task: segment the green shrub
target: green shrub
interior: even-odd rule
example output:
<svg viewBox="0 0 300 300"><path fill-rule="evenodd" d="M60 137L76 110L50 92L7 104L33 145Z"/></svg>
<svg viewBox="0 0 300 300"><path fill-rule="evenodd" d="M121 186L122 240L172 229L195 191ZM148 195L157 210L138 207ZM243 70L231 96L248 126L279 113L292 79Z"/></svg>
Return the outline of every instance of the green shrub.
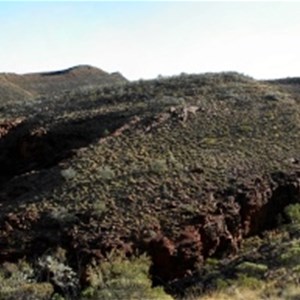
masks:
<svg viewBox="0 0 300 300"><path fill-rule="evenodd" d="M248 276L259 277L263 276L268 270L268 268L267 266L263 264L259 264L250 262L243 262L236 267L236 270L240 273L248 275Z"/></svg>
<svg viewBox="0 0 300 300"><path fill-rule="evenodd" d="M61 174L66 180L70 180L74 178L75 176L76 178L77 173L74 169L70 167L70 168L62 170L61 169Z"/></svg>
<svg viewBox="0 0 300 300"><path fill-rule="evenodd" d="M166 173L168 171L168 167L166 161L163 159L156 159L152 161L150 165L150 170L154 173L159 175L160 174Z"/></svg>
<svg viewBox="0 0 300 300"><path fill-rule="evenodd" d="M286 215L292 223L300 223L300 204L298 203L296 204L292 204L285 207L284 211Z"/></svg>
<svg viewBox="0 0 300 300"><path fill-rule="evenodd" d="M107 210L107 208L106 203L102 200L99 199L95 201L92 205L93 210L92 214L95 216L101 217Z"/></svg>
<svg viewBox="0 0 300 300"><path fill-rule="evenodd" d="M110 180L114 178L115 177L115 173L113 169L111 167L107 166L102 166L97 169L97 176L101 179L106 180Z"/></svg>
<svg viewBox="0 0 300 300"><path fill-rule="evenodd" d="M162 288L151 288L151 281L148 276L148 272L150 263L148 259L144 256L141 257L128 260L120 257L111 262L105 262L96 267L90 268L89 275L90 286L82 292L82 299L94 299L111 300L124 299L128 300L133 299L153 299L170 300L173 298L166 294Z"/></svg>
<svg viewBox="0 0 300 300"><path fill-rule="evenodd" d="M22 300L50 300L54 290L52 285L49 283L24 283L16 285L7 285L7 282L0 279L1 280L0 297L1 300L17 300L15 299Z"/></svg>
<svg viewBox="0 0 300 300"><path fill-rule="evenodd" d="M33 269L26 263L22 261L17 264L11 264L7 263L1 267L0 272L0 300L43 300L50 299L54 291L53 286L49 283L39 283L35 282L34 273Z"/></svg>
<svg viewBox="0 0 300 300"><path fill-rule="evenodd" d="M260 288L263 284L264 283L263 281L258 279L254 277L243 274L239 274L237 279L236 282L237 286L245 288L255 289Z"/></svg>
<svg viewBox="0 0 300 300"><path fill-rule="evenodd" d="M218 278L215 282L216 290L220 291L226 289L231 285L230 281L227 280L223 278Z"/></svg>
<svg viewBox="0 0 300 300"><path fill-rule="evenodd" d="M300 245L299 243L295 243L288 248L287 248L285 253L281 254L280 259L283 264L289 266L296 266L300 264Z"/></svg>
<svg viewBox="0 0 300 300"><path fill-rule="evenodd" d="M62 226L73 223L74 222L77 220L76 216L72 213L68 211L68 209L64 207L58 207L49 213L49 215L48 215L50 219L56 222Z"/></svg>
<svg viewBox="0 0 300 300"><path fill-rule="evenodd" d="M219 264L220 262L221 261L215 258L207 258L205 262L206 264L207 265L211 267L217 267Z"/></svg>

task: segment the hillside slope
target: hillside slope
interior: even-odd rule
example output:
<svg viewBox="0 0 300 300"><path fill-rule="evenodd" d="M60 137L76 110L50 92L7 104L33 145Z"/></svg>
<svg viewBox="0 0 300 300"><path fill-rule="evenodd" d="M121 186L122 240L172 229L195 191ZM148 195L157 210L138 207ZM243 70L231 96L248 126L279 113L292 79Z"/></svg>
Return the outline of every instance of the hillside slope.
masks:
<svg viewBox="0 0 300 300"><path fill-rule="evenodd" d="M199 282L198 273L207 259L238 255L244 240L276 227L279 219L287 220L284 210L286 206L300 202L300 104L293 92L275 83L261 82L236 73L189 75L123 84L119 86L101 87L85 91L64 93L55 99L46 98L31 105L13 103L0 113L0 165L0 241L1 245L0 262L15 261L25 256L30 262L60 247L65 249L68 263L80 276L81 288L91 282L87 275L91 262L103 261L113 253L121 252L131 257L146 252L153 262L150 271L154 283L171 287L174 283L173 293L184 294L177 286L192 286L181 281L190 278ZM59 290L57 283L51 282Z"/></svg>
<svg viewBox="0 0 300 300"><path fill-rule="evenodd" d="M52 96L68 90L89 89L102 85L122 83L127 81L120 73L114 73L110 74L97 68L86 65L82 65L59 71L39 73L35 73L20 75L9 73L4 73L0 74L0 103L4 103L19 100L32 99L35 95L35 97L43 95L46 96Z"/></svg>

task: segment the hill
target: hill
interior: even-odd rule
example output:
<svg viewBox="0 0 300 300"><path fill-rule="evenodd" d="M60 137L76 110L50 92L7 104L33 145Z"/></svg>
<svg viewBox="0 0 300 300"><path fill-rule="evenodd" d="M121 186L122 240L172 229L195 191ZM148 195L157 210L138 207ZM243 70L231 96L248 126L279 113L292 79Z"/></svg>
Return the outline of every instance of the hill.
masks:
<svg viewBox="0 0 300 300"><path fill-rule="evenodd" d="M200 297L218 288L218 278L223 278L224 287L236 284L237 277L265 284L282 281L277 273L289 276L289 283L293 288L299 278L298 273L288 268L288 254L298 261L294 264L299 268L298 251L299 241L295 233L300 199L300 127L300 104L295 91L278 82L261 82L237 73L187 75L65 92L54 98L46 97L31 104L11 103L0 112L0 165L0 241L1 245L0 260L6 271L8 262L15 262L24 257L40 280L35 283L24 280L32 289L43 284L49 299L54 290L67 298L93 299L156 298L168 297L160 290L152 289L147 281L135 281L149 272L154 285L162 285L175 297ZM150 263L144 262L143 253L150 257ZM12 266L24 273L18 263ZM250 271L254 269L259 276L255 277ZM286 225L292 219L295 227ZM133 259L129 265L124 256ZM278 295L285 289L278 286Z"/></svg>
<svg viewBox="0 0 300 300"><path fill-rule="evenodd" d="M0 103L5 103L13 101L31 99L38 96L52 96L67 90L90 89L96 86L120 83L126 82L126 79L120 73L114 73L110 74L92 66L84 65L73 67L65 70L49 72L24 74L25 75L19 75L11 73L4 73L0 74Z"/></svg>

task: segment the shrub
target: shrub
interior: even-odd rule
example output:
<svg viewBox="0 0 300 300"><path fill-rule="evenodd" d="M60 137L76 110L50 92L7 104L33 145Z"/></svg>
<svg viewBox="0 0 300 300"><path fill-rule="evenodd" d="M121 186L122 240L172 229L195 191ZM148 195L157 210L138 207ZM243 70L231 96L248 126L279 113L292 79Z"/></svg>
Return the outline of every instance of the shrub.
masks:
<svg viewBox="0 0 300 300"><path fill-rule="evenodd" d="M4 280L0 279L1 280L0 299L3 300L17 300L15 299L22 300L50 300L54 290L52 285L49 283L28 283L16 284L8 285L8 283Z"/></svg>
<svg viewBox="0 0 300 300"><path fill-rule="evenodd" d="M296 266L300 264L300 245L299 243L295 243L288 248L287 248L285 253L281 254L280 259L283 264L289 266Z"/></svg>
<svg viewBox="0 0 300 300"><path fill-rule="evenodd" d="M151 281L148 276L148 272L150 263L148 259L144 256L141 257L130 260L119 257L110 262L104 262L99 266L90 268L89 275L90 286L82 292L82 299L94 299L111 300L124 299L128 300L133 299L151 299L170 300L173 298L166 294L162 288L151 288Z"/></svg>
<svg viewBox="0 0 300 300"><path fill-rule="evenodd" d="M113 179L115 177L115 173L111 167L107 166L102 166L97 169L97 175L98 175L100 179L107 180Z"/></svg>
<svg viewBox="0 0 300 300"><path fill-rule="evenodd" d="M72 168L70 166L70 168L62 170L61 169L61 174L66 180L70 180L74 178L76 175L76 171Z"/></svg>
<svg viewBox="0 0 300 300"><path fill-rule="evenodd" d="M150 165L150 170L154 173L159 175L167 172L168 170L167 164L165 160L163 159L156 159L152 161Z"/></svg>
<svg viewBox="0 0 300 300"><path fill-rule="evenodd" d="M292 204L285 207L284 211L289 220L293 223L300 223L300 204L298 203L296 204Z"/></svg>
<svg viewBox="0 0 300 300"><path fill-rule="evenodd" d="M69 224L70 224L76 221L76 216L63 207L60 207L50 212L48 216L52 220L63 226Z"/></svg>
<svg viewBox="0 0 300 300"><path fill-rule="evenodd" d="M254 277L243 274L239 274L236 282L237 286L245 288L255 289L259 288L263 285L263 281Z"/></svg>
<svg viewBox="0 0 300 300"><path fill-rule="evenodd" d="M236 267L237 271L243 274L245 274L249 276L260 277L264 275L268 270L268 268L267 266L263 264L259 264L250 262L243 262Z"/></svg>
<svg viewBox="0 0 300 300"><path fill-rule="evenodd" d="M25 262L22 261L17 264L13 264L5 263L0 270L0 300L13 300L17 299L22 300L43 300L50 299L52 294L54 290L53 286L49 283L39 283L35 282L34 273L33 269Z"/></svg>
<svg viewBox="0 0 300 300"><path fill-rule="evenodd" d="M92 214L95 216L101 217L107 210L107 208L106 203L102 200L99 199L95 201L92 205L93 210Z"/></svg>
<svg viewBox="0 0 300 300"><path fill-rule="evenodd" d="M55 287L60 289L65 296L72 298L77 294L79 285L79 281L77 276L73 269L65 264L62 260L56 257L49 255L41 257L38 261L37 266L39 277L43 277L51 282Z"/></svg>

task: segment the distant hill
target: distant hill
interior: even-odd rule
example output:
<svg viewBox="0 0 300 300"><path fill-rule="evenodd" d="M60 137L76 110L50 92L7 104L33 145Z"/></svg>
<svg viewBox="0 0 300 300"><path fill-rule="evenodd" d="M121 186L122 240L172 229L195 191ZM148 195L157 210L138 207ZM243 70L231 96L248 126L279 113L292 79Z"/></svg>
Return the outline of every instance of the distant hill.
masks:
<svg viewBox="0 0 300 300"><path fill-rule="evenodd" d="M127 81L120 73L108 73L100 69L87 65L78 66L63 70L50 72L34 73L20 75L12 73L0 73L0 102L6 102L17 101L27 99L31 99L37 96L46 95L53 95L68 90L81 89L81 90L93 88L98 86L115 84L118 83L123 83Z"/></svg>

